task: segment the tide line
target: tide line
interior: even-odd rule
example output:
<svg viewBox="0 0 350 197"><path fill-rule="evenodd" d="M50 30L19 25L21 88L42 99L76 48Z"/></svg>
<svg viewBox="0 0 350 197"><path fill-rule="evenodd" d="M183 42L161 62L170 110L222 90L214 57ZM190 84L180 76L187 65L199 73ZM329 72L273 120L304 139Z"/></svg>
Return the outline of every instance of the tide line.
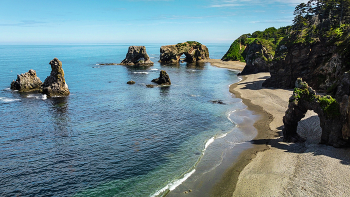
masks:
<svg viewBox="0 0 350 197"><path fill-rule="evenodd" d="M175 180L172 182L166 185L166 186L159 190L155 193L152 195L150 196L154 197L158 196L162 193L167 191L167 190L171 191L173 190L181 184L191 176L195 171L195 170L194 168L191 172L187 173L183 176L183 178Z"/></svg>

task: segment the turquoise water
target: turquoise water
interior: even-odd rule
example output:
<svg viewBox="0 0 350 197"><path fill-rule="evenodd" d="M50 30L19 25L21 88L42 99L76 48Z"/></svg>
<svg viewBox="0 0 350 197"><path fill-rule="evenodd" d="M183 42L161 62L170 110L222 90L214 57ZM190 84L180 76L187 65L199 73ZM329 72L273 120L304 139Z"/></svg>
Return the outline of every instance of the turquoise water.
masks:
<svg viewBox="0 0 350 197"><path fill-rule="evenodd" d="M66 45L50 46L28 45L0 46L0 128L0 196L151 196L164 190L173 187L194 169L202 157L210 139L219 138L232 131L235 125L230 116L235 109L242 108L241 101L232 97L228 90L229 85L239 80L235 71L213 67L209 64L191 65L183 63L178 66L162 65L158 64L160 44L145 44L147 51L155 66L141 68L127 67L118 65L108 66L100 65L104 63L119 63L124 59L129 45ZM39 94L14 92L9 89L11 81L16 79L16 75L34 69L42 81L51 73L49 62L55 57L62 61L66 80L72 95L65 98L47 98ZM151 80L158 77L160 70L164 70L170 75L172 86L166 87L146 88L145 84L151 84ZM211 58L221 59L230 45L216 44L207 44ZM214 104L212 100L222 100L226 105ZM126 85L128 80L134 80L136 85ZM237 136L236 140L229 143L239 143L241 139Z"/></svg>

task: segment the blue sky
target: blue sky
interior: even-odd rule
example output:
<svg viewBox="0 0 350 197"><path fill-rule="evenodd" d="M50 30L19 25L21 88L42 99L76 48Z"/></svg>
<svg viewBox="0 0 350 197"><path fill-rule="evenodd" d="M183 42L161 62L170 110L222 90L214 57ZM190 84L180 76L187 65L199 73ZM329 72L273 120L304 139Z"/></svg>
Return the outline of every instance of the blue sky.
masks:
<svg viewBox="0 0 350 197"><path fill-rule="evenodd" d="M83 43L175 43L194 40L204 43L221 43L232 42L242 34L252 32L274 26L278 27L290 25L293 19L293 12L296 5L307 0L188 0L101 0L97 1L87 0L61 0L57 1L45 0L0 0L0 44L26 44Z"/></svg>

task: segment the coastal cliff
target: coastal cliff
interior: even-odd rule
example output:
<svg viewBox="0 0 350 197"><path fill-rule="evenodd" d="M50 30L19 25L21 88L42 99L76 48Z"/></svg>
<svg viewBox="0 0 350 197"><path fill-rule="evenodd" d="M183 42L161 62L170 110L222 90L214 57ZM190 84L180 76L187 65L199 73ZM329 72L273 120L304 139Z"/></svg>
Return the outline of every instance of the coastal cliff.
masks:
<svg viewBox="0 0 350 197"><path fill-rule="evenodd" d="M268 72L274 58L276 49L282 39L286 36L291 27L288 26L277 29L273 27L265 29L264 31L257 31L252 34L245 34L241 36L233 42L227 52L222 58L223 61L237 61L246 62L246 66L241 73L241 75L252 74L260 72Z"/></svg>
<svg viewBox="0 0 350 197"><path fill-rule="evenodd" d="M162 63L177 63L180 61L180 57L184 54L186 57L184 61L190 63L192 63L201 60L209 59L209 51L207 47L198 42L194 41L188 41L183 43L179 43L175 45L170 45L162 46L160 49L160 58L159 62Z"/></svg>
<svg viewBox="0 0 350 197"><path fill-rule="evenodd" d="M349 99L350 91L350 78L349 74L350 68L350 1L333 1L322 2L314 0L298 5L295 9L295 17L291 26L283 27L278 29L268 28L262 32L258 31L251 34L244 34L234 42L222 60L234 60L245 61L246 65L241 74L251 74L269 70L271 77L262 83L264 87L282 88L289 89L295 88L294 93L289 102L289 108L286 112L284 119L284 141L304 141L295 133L298 123L308 110L314 110L320 117L322 130L322 142L336 147L349 145L350 129ZM326 94L326 96L318 96L313 89ZM302 79L303 87L294 82Z"/></svg>

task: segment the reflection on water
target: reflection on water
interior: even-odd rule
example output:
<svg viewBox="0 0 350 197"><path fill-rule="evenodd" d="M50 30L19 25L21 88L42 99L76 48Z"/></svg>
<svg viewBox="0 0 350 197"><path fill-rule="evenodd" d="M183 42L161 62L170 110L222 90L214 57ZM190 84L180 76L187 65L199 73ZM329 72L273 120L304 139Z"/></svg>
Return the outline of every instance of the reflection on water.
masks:
<svg viewBox="0 0 350 197"><path fill-rule="evenodd" d="M69 115L68 112L68 97L57 97L55 98L51 98L50 101L51 105L52 103L52 107L48 109L52 116L52 124L55 134L60 136L63 137L67 137L69 136L68 125L70 121Z"/></svg>
<svg viewBox="0 0 350 197"><path fill-rule="evenodd" d="M169 95L170 88L172 87L168 86L163 86L159 88L160 90L160 96L164 96L162 97L167 96Z"/></svg>

